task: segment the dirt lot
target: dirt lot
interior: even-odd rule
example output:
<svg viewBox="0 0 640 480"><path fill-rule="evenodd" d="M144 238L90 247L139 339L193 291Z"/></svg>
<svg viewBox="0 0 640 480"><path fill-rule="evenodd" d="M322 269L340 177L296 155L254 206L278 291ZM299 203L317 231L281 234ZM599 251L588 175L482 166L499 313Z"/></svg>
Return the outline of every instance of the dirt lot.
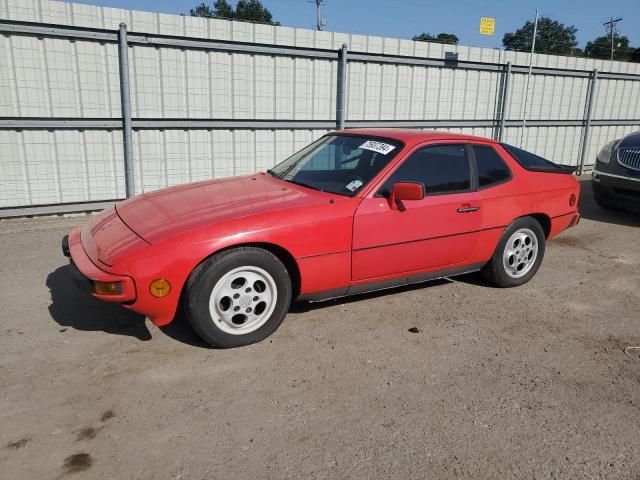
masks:
<svg viewBox="0 0 640 480"><path fill-rule="evenodd" d="M0 221L0 312L0 475L3 479L112 478L194 479L287 478L640 478L640 360L626 356L623 347L640 344L640 216L603 210L593 204L589 188L584 188L582 224L550 242L541 270L529 285L507 291L490 287L476 275L313 306L295 306L278 332L263 344L227 351L206 348L182 320L162 331L128 311L87 298L73 288L59 245L62 235L85 218L45 218Z"/></svg>

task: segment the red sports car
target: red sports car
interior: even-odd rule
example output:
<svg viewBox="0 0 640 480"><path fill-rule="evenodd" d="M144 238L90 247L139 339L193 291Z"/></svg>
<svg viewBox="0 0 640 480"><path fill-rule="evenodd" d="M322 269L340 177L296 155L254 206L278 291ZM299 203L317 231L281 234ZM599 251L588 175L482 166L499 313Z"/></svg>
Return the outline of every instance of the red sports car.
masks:
<svg viewBox="0 0 640 480"><path fill-rule="evenodd" d="M194 329L210 344L220 347L235 347L259 341L276 331L294 299L316 301L476 271L501 287L519 286L532 279L542 262L546 240L579 222L579 185L571 170L517 148L488 139L448 133L393 129L361 129L331 132L268 171L252 175L199 182L156 191L129 199L93 217L84 228L72 230L62 243L78 281L97 298L117 303L145 315L159 327L172 321L180 304Z"/></svg>

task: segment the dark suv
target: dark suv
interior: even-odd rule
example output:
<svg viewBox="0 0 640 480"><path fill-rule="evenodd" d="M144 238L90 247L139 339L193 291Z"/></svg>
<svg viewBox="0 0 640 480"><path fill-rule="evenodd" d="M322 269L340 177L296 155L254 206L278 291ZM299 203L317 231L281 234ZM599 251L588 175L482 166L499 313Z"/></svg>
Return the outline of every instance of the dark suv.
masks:
<svg viewBox="0 0 640 480"><path fill-rule="evenodd" d="M636 132L618 140L610 142L603 147L597 157L595 167L592 173L592 183L595 200L600 206L620 208L640 212L640 132Z"/></svg>

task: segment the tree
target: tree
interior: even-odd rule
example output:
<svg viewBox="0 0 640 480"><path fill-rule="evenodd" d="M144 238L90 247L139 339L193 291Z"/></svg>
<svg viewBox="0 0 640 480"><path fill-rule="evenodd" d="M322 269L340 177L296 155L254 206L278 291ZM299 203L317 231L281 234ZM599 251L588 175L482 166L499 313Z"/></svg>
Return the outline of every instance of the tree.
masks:
<svg viewBox="0 0 640 480"><path fill-rule="evenodd" d="M216 0L213 11L208 5L207 6L204 2L189 11L191 16L211 18L221 18L232 19L234 16L234 11L233 9L226 0Z"/></svg>
<svg viewBox="0 0 640 480"><path fill-rule="evenodd" d="M578 43L576 39L576 35L577 29L573 25L567 26L548 17L541 17L538 22L538 29L536 37L535 51L539 53L544 53L560 55L570 55L574 54ZM534 25L532 21L527 21L521 28L512 33L506 33L503 37L502 43L506 50L527 51L531 50Z"/></svg>
<svg viewBox="0 0 640 480"><path fill-rule="evenodd" d="M279 22L274 22L272 15L268 9L261 4L260 0L238 0L235 10L226 0L216 0L212 10L207 4L203 3L190 10L191 16L205 17L210 18L221 18L248 21L273 25L279 25Z"/></svg>
<svg viewBox="0 0 640 480"><path fill-rule="evenodd" d="M571 51L569 55L577 57L584 57L585 55L584 50L578 47L574 47Z"/></svg>
<svg viewBox="0 0 640 480"><path fill-rule="evenodd" d="M585 53L587 56L592 58L607 59L607 60L611 58L611 37L607 35L595 38L593 41L587 42L585 49ZM629 47L629 39L625 36L616 35L614 39L614 60L627 61L631 59L631 49Z"/></svg>
<svg viewBox="0 0 640 480"><path fill-rule="evenodd" d="M279 23L273 21L272 15L267 8L263 6L259 0L239 0L236 6L235 17L237 19L259 23L263 23L273 25L279 25Z"/></svg>
<svg viewBox="0 0 640 480"><path fill-rule="evenodd" d="M455 34L449 33L440 33L436 36L432 35L428 33L424 33L414 36L413 39L415 41L423 41L440 43L451 44L458 44L459 38Z"/></svg>
<svg viewBox="0 0 640 480"><path fill-rule="evenodd" d="M637 48L632 52L630 62L640 63L640 48Z"/></svg>

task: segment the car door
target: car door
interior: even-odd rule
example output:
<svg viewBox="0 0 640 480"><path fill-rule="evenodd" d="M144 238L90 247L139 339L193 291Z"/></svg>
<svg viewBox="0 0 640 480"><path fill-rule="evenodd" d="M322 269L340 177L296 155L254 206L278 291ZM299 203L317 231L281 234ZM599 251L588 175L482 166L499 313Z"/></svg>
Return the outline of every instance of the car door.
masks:
<svg viewBox="0 0 640 480"><path fill-rule="evenodd" d="M466 145L458 143L422 146L416 149L393 171L376 191L363 199L355 214L354 221L352 263L352 279L357 282L401 274L409 274L461 265L470 257L477 241L482 222L482 211L477 192L475 175L469 149ZM422 200L406 201L403 209L391 209L387 196L393 184L406 181L423 183L426 195Z"/></svg>

